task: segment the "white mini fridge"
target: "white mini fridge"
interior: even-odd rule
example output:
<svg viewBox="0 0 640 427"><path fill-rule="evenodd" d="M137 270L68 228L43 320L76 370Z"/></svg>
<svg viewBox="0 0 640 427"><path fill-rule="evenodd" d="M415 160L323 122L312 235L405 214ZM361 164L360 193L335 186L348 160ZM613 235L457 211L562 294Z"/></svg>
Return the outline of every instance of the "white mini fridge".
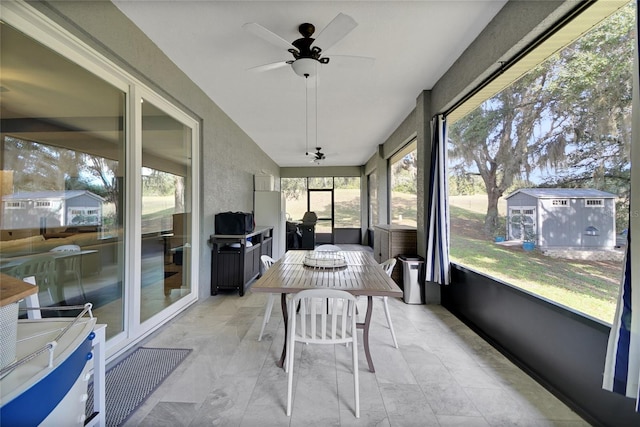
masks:
<svg viewBox="0 0 640 427"><path fill-rule="evenodd" d="M277 261L285 252L286 215L285 200L279 191L254 191L254 219L256 226L273 226L273 242L272 257Z"/></svg>

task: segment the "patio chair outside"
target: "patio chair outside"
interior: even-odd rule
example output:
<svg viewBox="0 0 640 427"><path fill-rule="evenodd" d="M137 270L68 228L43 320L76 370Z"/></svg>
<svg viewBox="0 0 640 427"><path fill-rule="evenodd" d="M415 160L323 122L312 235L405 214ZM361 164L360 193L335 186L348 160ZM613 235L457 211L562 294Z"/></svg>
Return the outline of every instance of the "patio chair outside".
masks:
<svg viewBox="0 0 640 427"><path fill-rule="evenodd" d="M81 277L81 257L79 253L78 255L65 257L59 261L61 261L57 267L61 269L58 273L60 282L58 286L64 286L70 279L75 281L81 293L83 299L86 303L86 296ZM81 252L81 247L77 245L61 245L50 250L50 252Z"/></svg>

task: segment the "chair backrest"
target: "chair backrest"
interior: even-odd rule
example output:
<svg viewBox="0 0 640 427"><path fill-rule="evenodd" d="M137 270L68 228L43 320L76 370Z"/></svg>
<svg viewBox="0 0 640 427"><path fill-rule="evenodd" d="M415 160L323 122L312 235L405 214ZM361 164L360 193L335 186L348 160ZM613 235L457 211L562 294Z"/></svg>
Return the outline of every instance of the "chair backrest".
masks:
<svg viewBox="0 0 640 427"><path fill-rule="evenodd" d="M338 246L330 244L325 244L317 246L314 250L314 251L323 252L337 252L341 250Z"/></svg>
<svg viewBox="0 0 640 427"><path fill-rule="evenodd" d="M293 337L296 341L315 344L331 344L351 342L356 342L356 318L355 313L356 297L345 291L334 289L309 289L297 293L289 305L289 311L290 331L294 332Z"/></svg>
<svg viewBox="0 0 640 427"><path fill-rule="evenodd" d="M275 260L269 256L267 255L262 255L261 257L261 261L263 268L264 271L268 270L275 262Z"/></svg>
<svg viewBox="0 0 640 427"><path fill-rule="evenodd" d="M37 292L24 298L25 306L27 310L27 319L42 319L42 316L40 308L39 296ZM23 277L23 281L32 285L37 285L35 276Z"/></svg>
<svg viewBox="0 0 640 427"><path fill-rule="evenodd" d="M387 275L391 277L394 268L397 262L395 258L390 258L384 262L380 264L380 265L387 274Z"/></svg>
<svg viewBox="0 0 640 427"><path fill-rule="evenodd" d="M50 250L50 252L77 252L81 251L81 247L79 245L73 244L66 244L68 245L64 245L58 246Z"/></svg>
<svg viewBox="0 0 640 427"><path fill-rule="evenodd" d="M64 264L65 268L64 269L70 274L80 274L80 255L66 257L62 260ZM50 250L50 252L63 253L72 253L81 251L81 246L74 244L68 244L64 245L58 246Z"/></svg>
<svg viewBox="0 0 640 427"><path fill-rule="evenodd" d="M54 256L46 255L39 255L31 258L14 267L9 273L13 276L23 280L30 277L35 277L35 283L42 288L46 288L52 285L55 278L56 268ZM30 280L29 283L33 283Z"/></svg>
<svg viewBox="0 0 640 427"><path fill-rule="evenodd" d="M302 219L302 223L306 225L315 225L317 222L317 216L315 212L311 212L309 211L304 214Z"/></svg>

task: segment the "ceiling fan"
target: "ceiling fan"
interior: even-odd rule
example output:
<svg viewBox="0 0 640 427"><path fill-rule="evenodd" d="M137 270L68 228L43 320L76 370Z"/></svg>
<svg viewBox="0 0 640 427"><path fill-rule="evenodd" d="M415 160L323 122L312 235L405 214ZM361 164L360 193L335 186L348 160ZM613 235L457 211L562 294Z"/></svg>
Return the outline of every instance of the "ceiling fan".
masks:
<svg viewBox="0 0 640 427"><path fill-rule="evenodd" d="M313 159L310 161L313 163L321 164L320 163L321 160L325 160L325 154L321 152L321 147L315 147L317 152L313 153ZM308 152L307 155L309 154Z"/></svg>
<svg viewBox="0 0 640 427"><path fill-rule="evenodd" d="M253 67L248 70L255 71L268 71L290 65L296 74L302 77L308 78L316 75L320 64L329 64L330 58L324 55L329 49L342 39L358 25L353 18L340 12L320 33L315 40L312 36L315 32L315 25L308 23L299 24L298 30L302 37L292 42L287 41L275 33L256 23L249 23L242 25L245 30L265 40L278 47L285 49L292 55L293 59ZM335 55L331 57L343 63L356 62L362 65L373 65L374 59L370 57Z"/></svg>

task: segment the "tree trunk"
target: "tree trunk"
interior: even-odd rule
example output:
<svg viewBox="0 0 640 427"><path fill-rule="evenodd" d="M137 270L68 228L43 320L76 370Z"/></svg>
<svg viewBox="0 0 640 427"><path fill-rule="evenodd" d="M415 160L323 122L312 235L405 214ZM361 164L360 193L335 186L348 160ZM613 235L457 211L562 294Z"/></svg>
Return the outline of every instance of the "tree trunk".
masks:
<svg viewBox="0 0 640 427"><path fill-rule="evenodd" d="M491 191L488 195L488 203L484 226L484 230L487 235L491 237L498 231L499 223L498 202L501 195L497 192Z"/></svg>
<svg viewBox="0 0 640 427"><path fill-rule="evenodd" d="M176 177L174 183L175 183L174 200L175 206L174 211L177 213L181 213L185 212L184 197L184 183L185 177Z"/></svg>

